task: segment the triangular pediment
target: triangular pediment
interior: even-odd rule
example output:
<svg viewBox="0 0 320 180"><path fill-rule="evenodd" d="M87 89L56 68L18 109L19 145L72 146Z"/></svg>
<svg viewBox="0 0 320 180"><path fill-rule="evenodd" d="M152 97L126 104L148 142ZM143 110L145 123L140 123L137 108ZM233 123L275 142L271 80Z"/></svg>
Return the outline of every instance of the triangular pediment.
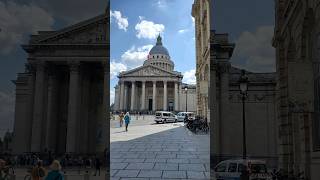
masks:
<svg viewBox="0 0 320 180"><path fill-rule="evenodd" d="M107 15L104 14L90 19L62 29L57 31L54 31L46 33L40 33L39 35L33 36L33 40L32 40L31 44L107 44L107 33L108 35L107 28L109 22Z"/></svg>
<svg viewBox="0 0 320 180"><path fill-rule="evenodd" d="M127 71L120 73L120 75L118 76L125 77L145 77L152 76L169 77L181 75L175 72L166 71L166 70L160 68L153 65L147 65L145 66L141 66L137 68Z"/></svg>

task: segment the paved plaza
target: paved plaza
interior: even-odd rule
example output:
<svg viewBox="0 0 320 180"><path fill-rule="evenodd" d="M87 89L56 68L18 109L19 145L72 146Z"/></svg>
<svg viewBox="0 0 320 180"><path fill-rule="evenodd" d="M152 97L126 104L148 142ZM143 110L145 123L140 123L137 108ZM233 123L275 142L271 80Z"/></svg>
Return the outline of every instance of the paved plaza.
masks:
<svg viewBox="0 0 320 180"><path fill-rule="evenodd" d="M111 121L110 139L111 145L111 171L110 175L112 179L117 180L132 179L153 179L210 179L209 167L210 163L209 156L209 135L194 135L184 127L182 123L155 124L152 116L146 116L143 118L140 116L137 121L136 117L133 117L127 133L124 131L124 127L120 128L117 120Z"/></svg>

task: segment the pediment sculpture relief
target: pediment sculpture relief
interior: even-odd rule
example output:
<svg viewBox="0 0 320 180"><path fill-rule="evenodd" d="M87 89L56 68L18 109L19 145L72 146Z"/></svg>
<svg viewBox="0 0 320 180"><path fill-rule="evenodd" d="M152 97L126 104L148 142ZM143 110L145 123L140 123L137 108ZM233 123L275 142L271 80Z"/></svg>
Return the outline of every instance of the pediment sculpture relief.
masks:
<svg viewBox="0 0 320 180"><path fill-rule="evenodd" d="M44 43L49 43L68 44L87 44L106 43L107 39L106 35L107 35L105 28L104 29L105 24L101 23L94 26L86 27L84 27L77 32L67 32L56 37L51 38L43 42Z"/></svg>

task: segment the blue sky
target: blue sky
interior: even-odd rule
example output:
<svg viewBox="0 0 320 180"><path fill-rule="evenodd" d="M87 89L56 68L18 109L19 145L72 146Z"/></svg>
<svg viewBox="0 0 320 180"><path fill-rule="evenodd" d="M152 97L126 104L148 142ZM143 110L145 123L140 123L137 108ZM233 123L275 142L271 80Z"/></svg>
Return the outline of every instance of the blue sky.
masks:
<svg viewBox="0 0 320 180"><path fill-rule="evenodd" d="M112 21L111 28L111 77L115 75L118 71L125 68L129 69L141 64L148 49L155 44L154 31L160 31L163 36L163 43L167 48L175 64L175 69L185 74L185 81L194 82L195 58L194 28L191 16L191 8L194 0L111 0ZM107 4L105 0L92 1L82 0L0 0L0 118L0 136L8 129L12 128L14 116L14 84L10 81L16 79L16 73L24 71L27 55L21 48L21 44L27 43L30 34L34 34L38 31L53 30L58 30L67 26L103 13ZM235 51L231 61L233 65L257 72L269 72L274 71L275 54L271 44L274 22L274 1L240 0L214 0L212 15L212 24L217 33L229 33L231 42L236 43ZM112 91L116 82L114 78L110 81Z"/></svg>
<svg viewBox="0 0 320 180"><path fill-rule="evenodd" d="M111 98L112 102L114 98L114 87L118 80L115 75L122 70L127 70L142 65L150 48L155 44L157 34L161 34L163 38L163 44L168 50L172 59L175 64L175 70L182 72L185 75L184 82L195 83L195 79L194 75L195 71L195 47L194 32L195 28L191 14L193 0L137 0L133 1L125 0L111 0L111 48L111 79L110 84L112 97Z"/></svg>

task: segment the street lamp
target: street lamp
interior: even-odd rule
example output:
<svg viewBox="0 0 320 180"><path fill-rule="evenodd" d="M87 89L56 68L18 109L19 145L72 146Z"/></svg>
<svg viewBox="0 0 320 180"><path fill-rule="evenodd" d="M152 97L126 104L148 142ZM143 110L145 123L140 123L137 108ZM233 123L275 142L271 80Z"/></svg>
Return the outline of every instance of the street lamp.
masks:
<svg viewBox="0 0 320 180"><path fill-rule="evenodd" d="M245 112L245 100L247 96L248 84L248 78L245 73L245 70L243 70L242 69L241 74L239 81L239 86L241 96L242 94L242 98L243 114L242 112L243 118L242 116L243 122L243 159L246 159L247 154L246 143L246 129Z"/></svg>
<svg viewBox="0 0 320 180"><path fill-rule="evenodd" d="M188 88L186 86L185 89L184 88L186 95L186 111L184 112L187 112L187 92Z"/></svg>

